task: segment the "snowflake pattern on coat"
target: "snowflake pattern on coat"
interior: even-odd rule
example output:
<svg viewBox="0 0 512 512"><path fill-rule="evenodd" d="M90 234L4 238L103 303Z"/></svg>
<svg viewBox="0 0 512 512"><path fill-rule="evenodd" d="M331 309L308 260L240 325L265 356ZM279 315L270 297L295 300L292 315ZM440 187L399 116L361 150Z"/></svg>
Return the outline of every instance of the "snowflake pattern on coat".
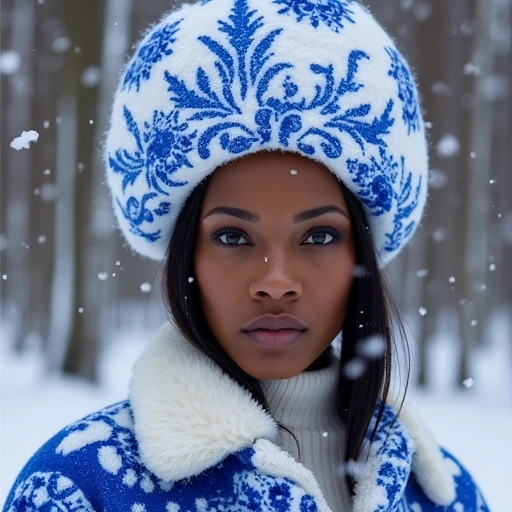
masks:
<svg viewBox="0 0 512 512"><path fill-rule="evenodd" d="M385 137L396 120L391 115L394 103L390 97L383 111L374 113L371 103L362 103L357 106L343 107L343 97L355 94L365 86L356 79L361 62L371 64L371 56L362 50L352 49L347 58L345 76L339 76L332 65L309 64L309 69L313 77L321 78L322 85L316 85L314 97L303 96L293 77L295 66L290 62L274 60L272 49L283 29L278 28L264 33L263 17L249 9L247 0L235 0L228 19L218 21L219 37L197 36L199 40L215 59L216 74L207 73L201 66L197 68L194 88L168 70L163 71L172 107L169 113L154 111L152 121L139 128L127 106L123 109L126 126L134 141L133 149L122 147L111 152L107 158L112 172L122 175L122 197L115 198L132 233L153 242L162 237L161 231L150 229L154 219L171 211L172 203L165 201L149 207L157 197L168 194L169 188L185 186L187 181L174 181L171 174L191 166L187 155L194 150L203 161L211 157L211 145L217 144L230 154L237 155L262 146L276 134L284 148L294 144L307 156L314 156L320 149L327 158L338 159L344 150L340 135L347 135L354 140L364 154L368 147L386 147ZM142 176L146 180L148 192L141 197L130 196L130 189ZM243 104L250 99L258 105L251 125L243 115ZM315 112L324 120L321 125L310 127L303 119L309 112ZM139 52L133 65L138 69L145 69L143 63L136 64L142 57Z"/></svg>
<svg viewBox="0 0 512 512"><path fill-rule="evenodd" d="M293 13L296 17L297 23L307 19L314 28L318 28L320 24L324 24L338 34L340 29L344 28L343 22L355 23L351 16L355 13L349 8L353 0L274 0L273 3L283 6L278 12L280 14L288 14Z"/></svg>
<svg viewBox="0 0 512 512"><path fill-rule="evenodd" d="M253 446L230 454L222 462L191 477L173 482L164 482L148 471L140 461L129 401L125 401L111 406L88 416L64 429L44 445L27 464L20 474L7 499L4 512L92 512L102 510L125 510L131 512L269 512L288 512L292 510L300 512L317 512L318 508L315 498L294 481L255 466L253 459L255 452ZM451 465L451 470L456 482L457 498L449 507L437 506L427 498L410 472L413 452L408 437L392 409L387 406L371 447L374 470L371 495L381 496L381 504L372 512L489 512L482 495L467 472L452 455L443 450L444 457ZM368 442L377 414L376 410L366 438ZM283 472L287 468L273 468Z"/></svg>
<svg viewBox="0 0 512 512"><path fill-rule="evenodd" d="M132 488L137 485L146 493L151 493L159 483L155 476L146 470L142 464L138 452L138 448L133 433L133 425L129 405L126 401L112 406L85 418L81 421L64 430L64 436L56 449L56 454L66 457L73 453L86 447L91 447L97 445L96 455L97 463L105 472L120 477L123 484L128 488Z"/></svg>
<svg viewBox="0 0 512 512"><path fill-rule="evenodd" d="M53 512L63 511L84 512L94 512L92 505L85 497L82 492L70 479L58 472L44 472L36 471L20 485L15 490L13 502L10 507L5 509L6 512L32 512L46 510Z"/></svg>

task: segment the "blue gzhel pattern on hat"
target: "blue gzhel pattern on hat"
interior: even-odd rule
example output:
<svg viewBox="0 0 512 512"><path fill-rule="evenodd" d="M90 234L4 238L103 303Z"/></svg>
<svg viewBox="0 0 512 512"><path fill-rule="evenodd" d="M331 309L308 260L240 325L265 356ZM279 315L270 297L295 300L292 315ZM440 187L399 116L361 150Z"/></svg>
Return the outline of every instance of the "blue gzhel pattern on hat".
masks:
<svg viewBox="0 0 512 512"><path fill-rule="evenodd" d="M420 131L419 101L415 86L411 78L411 74L405 61L395 49L387 47L385 49L392 61L391 68L388 73L391 76L397 81L398 91L398 96L403 105L403 109L402 118L408 129L408 134L412 131Z"/></svg>
<svg viewBox="0 0 512 512"><path fill-rule="evenodd" d="M336 32L344 27L343 23L346 21L354 23L352 16L353 14L349 7L353 0L316 0L311 1L305 0L274 0L274 4L285 5L282 9L278 11L281 14L287 14L293 12L299 22L306 18L310 21L311 25L316 29L321 23L325 24Z"/></svg>
<svg viewBox="0 0 512 512"><path fill-rule="evenodd" d="M117 94L106 153L115 210L125 235L136 250L155 259L161 259L169 242L176 219L186 199L195 186L217 167L239 156L265 150L285 150L298 152L324 164L355 193L366 207L376 247L383 261L387 261L399 251L417 226L426 196L426 146L415 84L404 60L371 16L354 2L348 0L316 3L273 0L203 0L167 17L146 36L128 66ZM340 25L334 30L325 32L324 51L312 52L308 46L299 47L303 38L315 36L320 22L332 27L333 19ZM379 44L367 44L367 30L375 31L381 39ZM202 11L208 12L200 24Z"/></svg>
<svg viewBox="0 0 512 512"><path fill-rule="evenodd" d="M416 225L415 221L406 222L418 204L422 181L421 175L414 191L412 186L413 172L405 172L405 160L401 156L400 173L399 177L399 163L394 160L393 155L388 155L383 148L379 148L380 161L372 156L369 162L347 159L347 167L350 173L354 175L354 182L358 184L360 188L359 196L361 200L371 211L372 215L379 216L389 211L394 205L395 211L392 233L386 233L385 251L395 251L404 239L408 237Z"/></svg>
<svg viewBox="0 0 512 512"><path fill-rule="evenodd" d="M163 186L172 187L184 186L187 182L174 182L171 178L173 173L185 166L191 167L186 155L192 148L192 141L198 132L189 129L189 123L206 119L217 119L200 135L197 145L198 154L204 161L210 157L210 146L218 136L221 148L233 154L238 154L269 141L274 130L278 130L280 143L288 148L290 136L297 134L297 147L307 155L314 155L318 148L308 140L314 136L323 139L320 148L328 158L339 158L344 150L336 132L347 132L365 153L366 144L386 146L384 139L394 121L390 116L393 100L389 100L386 109L370 122L366 120L372 109L370 104L366 103L354 108L342 110L339 99L345 95L357 92L365 86L355 80L360 59L369 60L369 55L359 50L352 50L348 59L346 76L334 77L333 66L323 67L317 64L310 64L311 72L324 77L325 87L317 86L316 96L309 101L299 95L299 86L281 72L294 66L289 62L280 62L264 68L271 55L270 50L282 30L275 30L263 36L255 37L263 26L262 17L255 17L255 11L249 11L246 0L236 0L229 22L219 20L219 32L227 33L227 43L204 35L198 38L216 58L217 77L209 76L200 66L196 71L196 89L191 89L177 76L165 70L165 77L172 102L176 108L170 114L154 111L152 125L145 123L143 137L130 111L124 106L124 115L128 131L134 136L137 149L134 153L120 147L108 160L114 172L123 174L123 194L128 185L133 185L141 172L145 170L145 177L149 189L168 196ZM141 227L142 222L153 223L151 211L145 208L145 203L156 196L146 195L140 204L135 197L128 197L126 205L119 204L134 233L152 241L160 236L159 232L144 232ZM255 95L259 108L251 125L221 121L229 115L242 113L243 105L238 104L233 93L233 88L238 88L241 100L245 100L249 93ZM300 113L315 109L324 119L323 126L312 128L304 125ZM281 80L284 98L266 95L273 80ZM179 111L196 111L183 123L179 123ZM222 97L215 93L211 83L222 82ZM259 41L254 50L248 51L253 40ZM137 69L145 69L142 63Z"/></svg>
<svg viewBox="0 0 512 512"><path fill-rule="evenodd" d="M179 20L173 24L165 25L152 33L149 39L137 52L137 56L127 70L124 77L122 89L129 89L134 87L139 91L142 80L149 80L152 68L157 62L161 61L164 57L173 54L171 46L176 40L174 37L179 29L179 23L183 20Z"/></svg>

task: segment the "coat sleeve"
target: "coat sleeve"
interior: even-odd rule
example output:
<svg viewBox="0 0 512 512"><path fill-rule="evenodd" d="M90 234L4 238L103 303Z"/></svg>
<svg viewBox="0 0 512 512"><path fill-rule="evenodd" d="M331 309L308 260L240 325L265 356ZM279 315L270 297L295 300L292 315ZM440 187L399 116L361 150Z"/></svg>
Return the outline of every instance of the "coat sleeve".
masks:
<svg viewBox="0 0 512 512"><path fill-rule="evenodd" d="M22 471L11 489L4 507L4 512L30 512L54 510L74 512L94 512L93 508L81 489L68 477L58 471L36 470L36 461L32 460Z"/></svg>
<svg viewBox="0 0 512 512"><path fill-rule="evenodd" d="M455 499L447 506L438 505L431 501L424 493L413 475L412 475L406 491L406 499L410 507L415 505L414 512L490 512L481 490L469 472L457 458L446 449L441 448L441 452L452 476L455 484Z"/></svg>

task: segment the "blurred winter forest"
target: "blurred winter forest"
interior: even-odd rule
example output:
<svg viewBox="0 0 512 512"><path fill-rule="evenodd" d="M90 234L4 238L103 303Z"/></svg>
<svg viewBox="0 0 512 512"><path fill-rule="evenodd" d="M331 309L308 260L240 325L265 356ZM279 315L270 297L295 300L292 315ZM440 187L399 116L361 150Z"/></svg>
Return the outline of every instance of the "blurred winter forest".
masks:
<svg viewBox="0 0 512 512"><path fill-rule="evenodd" d="M93 381L97 378L99 353L114 330L157 327L164 317L160 288L160 265L132 255L124 246L115 226L101 158L101 146L108 119L113 92L122 67L145 28L178 2L167 0L1 0L1 209L0 230L1 320L12 327L14 334L13 350L21 352L40 346L48 370L78 375ZM468 363L471 352L487 344L496 314L506 319L509 345L512 319L512 67L512 0L365 0L365 4L396 39L418 77L430 140L430 194L426 215L413 243L389 266L389 278L423 362L419 382L428 386L426 349L438 331L449 330L458 355L452 383L456 386L469 376ZM28 150L15 151L9 143L27 129L39 132L39 139Z"/></svg>

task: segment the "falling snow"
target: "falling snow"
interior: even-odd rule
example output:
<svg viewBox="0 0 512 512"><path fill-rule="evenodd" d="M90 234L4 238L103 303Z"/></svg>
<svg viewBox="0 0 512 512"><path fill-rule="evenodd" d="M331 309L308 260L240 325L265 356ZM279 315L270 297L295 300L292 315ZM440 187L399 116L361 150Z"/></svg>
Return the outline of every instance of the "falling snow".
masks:
<svg viewBox="0 0 512 512"><path fill-rule="evenodd" d="M477 65L473 63L469 62L470 63L465 64L463 68L463 74L467 76L479 76L481 73L480 67Z"/></svg>
<svg viewBox="0 0 512 512"><path fill-rule="evenodd" d="M108 277L108 273L106 272L102 272L98 273L98 278L102 281L106 281Z"/></svg>
<svg viewBox="0 0 512 512"><path fill-rule="evenodd" d="M58 37L53 41L52 46L52 50L56 53L63 53L67 51L71 46L71 42L69 38L65 37Z"/></svg>
<svg viewBox="0 0 512 512"><path fill-rule="evenodd" d="M464 387L468 388L472 388L474 385L474 381L471 377L466 379L462 382L462 383Z"/></svg>
<svg viewBox="0 0 512 512"><path fill-rule="evenodd" d="M441 158L449 158L458 155L460 148L460 144L459 140L455 135L451 134L445 134L439 141L436 147L437 155Z"/></svg>
<svg viewBox="0 0 512 512"><path fill-rule="evenodd" d="M140 285L140 290L144 293L148 293L152 290L152 286L151 283L147 282L144 283Z"/></svg>
<svg viewBox="0 0 512 512"><path fill-rule="evenodd" d="M386 349L387 344L385 338L381 335L375 335L364 339L359 342L357 348L359 355L366 359L376 359L384 356Z"/></svg>
<svg viewBox="0 0 512 512"><path fill-rule="evenodd" d="M448 180L446 173L444 171L435 169L431 169L429 172L429 176L428 183L430 187L437 189L443 188L447 184Z"/></svg>
<svg viewBox="0 0 512 512"><path fill-rule="evenodd" d="M361 475L363 471L364 465L363 463L356 461L350 458L340 469L341 476L345 475L349 475L353 477L357 477Z"/></svg>
<svg viewBox="0 0 512 512"><path fill-rule="evenodd" d="M353 267L352 274L353 276L357 278L362 278L366 277L367 273L366 267L363 265L356 265Z"/></svg>
<svg viewBox="0 0 512 512"><path fill-rule="evenodd" d="M421 316L425 316L427 313L427 309L424 307L420 307L419 310L419 312Z"/></svg>
<svg viewBox="0 0 512 512"><path fill-rule="evenodd" d="M442 95L447 96L451 95L452 91L451 87L447 84L446 83L441 81L436 81L438 82L433 83L431 87L431 92L436 95Z"/></svg>
<svg viewBox="0 0 512 512"><path fill-rule="evenodd" d="M10 142L10 147L16 150L29 149L32 143L37 142L39 135L38 131L32 130L27 131L23 131L20 136L16 137L15 139Z"/></svg>
<svg viewBox="0 0 512 512"><path fill-rule="evenodd" d="M40 195L42 200L46 202L49 202L54 200L58 197L59 193L59 191L56 185L52 183L46 183L44 184L43 184L40 190Z"/></svg>
<svg viewBox="0 0 512 512"><path fill-rule="evenodd" d="M81 83L86 87L90 88L94 87L99 84L101 74L99 68L95 66L88 66L83 72L81 78Z"/></svg>
<svg viewBox="0 0 512 512"><path fill-rule="evenodd" d="M21 61L19 53L13 50L7 50L0 53L0 74L9 75L15 74L20 65Z"/></svg>
<svg viewBox="0 0 512 512"><path fill-rule="evenodd" d="M360 378L364 373L368 364L362 359L357 357L350 361L344 366L343 371L346 378L352 380L356 380Z"/></svg>

